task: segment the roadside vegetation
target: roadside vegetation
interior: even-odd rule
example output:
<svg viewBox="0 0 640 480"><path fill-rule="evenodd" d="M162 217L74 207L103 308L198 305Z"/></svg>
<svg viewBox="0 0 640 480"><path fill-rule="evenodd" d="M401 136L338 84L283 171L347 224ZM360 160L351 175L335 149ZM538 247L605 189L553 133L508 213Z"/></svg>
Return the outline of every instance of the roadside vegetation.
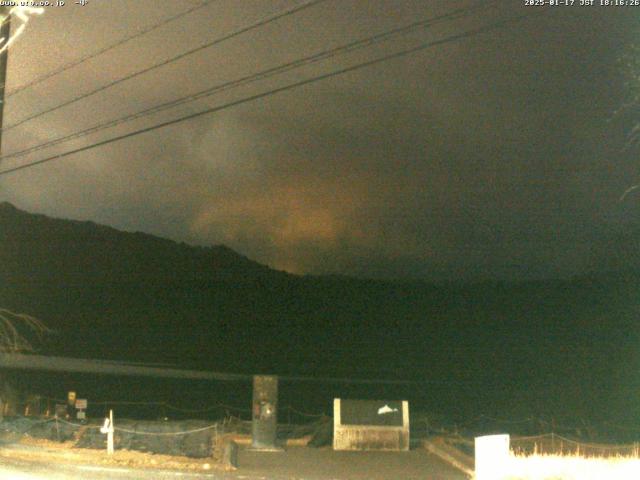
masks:
<svg viewBox="0 0 640 480"><path fill-rule="evenodd" d="M577 454L560 455L542 454L525 455L517 454L511 454L507 476L503 478L510 480L604 480L612 479L621 480L635 480L640 478L640 455L606 457L590 457Z"/></svg>

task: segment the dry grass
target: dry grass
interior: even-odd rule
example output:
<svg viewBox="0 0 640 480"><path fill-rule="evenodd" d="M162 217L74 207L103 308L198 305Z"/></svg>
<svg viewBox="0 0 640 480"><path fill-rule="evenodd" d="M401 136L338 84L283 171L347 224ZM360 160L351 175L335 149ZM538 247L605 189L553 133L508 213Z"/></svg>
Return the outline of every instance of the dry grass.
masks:
<svg viewBox="0 0 640 480"><path fill-rule="evenodd" d="M587 457L579 455L559 455L539 454L527 455L511 454L507 471L508 475L502 477L506 480L633 480L640 479L640 456L591 457Z"/></svg>

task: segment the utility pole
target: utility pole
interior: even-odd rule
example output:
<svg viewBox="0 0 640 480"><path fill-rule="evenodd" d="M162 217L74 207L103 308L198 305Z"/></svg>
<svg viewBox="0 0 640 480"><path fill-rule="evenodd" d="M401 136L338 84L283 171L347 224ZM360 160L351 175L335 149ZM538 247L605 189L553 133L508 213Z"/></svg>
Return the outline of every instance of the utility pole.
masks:
<svg viewBox="0 0 640 480"><path fill-rule="evenodd" d="M7 73L8 57L9 49L5 48L0 55L0 156L2 152L2 138L3 118L5 99L5 92ZM0 27L0 37L5 40L0 44L0 48L5 47L9 40L10 36L11 22L10 7L3 6L5 7L0 7L0 20L2 23Z"/></svg>
<svg viewBox="0 0 640 480"><path fill-rule="evenodd" d="M8 47L0 55L0 156L2 153L2 130L3 122L4 102L7 64L8 62ZM2 22L0 29L0 38L4 38L4 43L8 42L10 34L10 12L9 7L5 6L0 7L0 22ZM0 397L0 419L3 417L4 403L3 399ZM0 44L1 49L2 44Z"/></svg>

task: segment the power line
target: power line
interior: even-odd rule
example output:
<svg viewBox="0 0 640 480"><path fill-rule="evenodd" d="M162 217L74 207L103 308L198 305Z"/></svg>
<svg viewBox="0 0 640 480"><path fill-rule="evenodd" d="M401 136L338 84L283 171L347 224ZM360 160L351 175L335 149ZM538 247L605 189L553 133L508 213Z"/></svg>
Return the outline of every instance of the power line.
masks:
<svg viewBox="0 0 640 480"><path fill-rule="evenodd" d="M150 108L93 126L25 149L0 156L0 162L6 159L18 157L75 139L83 137L134 120L140 119L180 105L208 97L220 92L256 82L264 79L343 54L348 53L380 43L387 41L395 37L408 34L420 29L435 25L440 22L453 20L467 15L477 10L482 9L495 2L494 0L480 2L473 7L461 8L445 14L415 22L333 48L246 76L227 82L209 88Z"/></svg>
<svg viewBox="0 0 640 480"><path fill-rule="evenodd" d="M203 0L200 4L174 15L123 38L114 43L104 47L92 53L71 61L52 71L44 74L27 83L19 86L9 91L6 96L6 99L20 92L43 82L68 70L99 56L128 42L160 28L172 22L180 19L218 0Z"/></svg>
<svg viewBox="0 0 640 480"><path fill-rule="evenodd" d="M394 59L402 57L436 46L471 37L503 27L511 23L545 13L549 9L541 9L534 12L512 17L492 23L438 40L427 42L413 47L337 70L270 90L191 114L114 137L39 160L0 171L0 176L4 175L79 153L155 130L237 106L249 102L267 97L326 79L331 78Z"/></svg>
<svg viewBox="0 0 640 480"><path fill-rule="evenodd" d="M327 0L309 0L293 7L280 11L273 15L265 17L258 21L248 26L242 27L230 33L217 38L212 41L158 63L115 80L89 92L82 94L62 103L24 118L14 123L0 129L0 131L8 131L25 123L41 116L55 111L106 90L112 87L169 64L173 63L193 54L260 27L318 4Z"/></svg>

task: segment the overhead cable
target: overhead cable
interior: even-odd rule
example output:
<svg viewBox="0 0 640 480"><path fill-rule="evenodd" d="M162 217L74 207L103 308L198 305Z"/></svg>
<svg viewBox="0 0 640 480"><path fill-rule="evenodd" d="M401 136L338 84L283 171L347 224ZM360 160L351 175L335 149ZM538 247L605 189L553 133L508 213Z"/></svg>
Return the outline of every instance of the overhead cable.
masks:
<svg viewBox="0 0 640 480"><path fill-rule="evenodd" d="M233 107L321 81L385 62L393 59L400 58L433 47L482 34L534 16L546 13L547 9L540 9L533 13L524 14L498 21L440 39L423 43L416 46L330 72L259 93L171 120L160 123L120 135L38 160L0 171L0 176L5 175L46 163L132 137L203 116L225 110Z"/></svg>

